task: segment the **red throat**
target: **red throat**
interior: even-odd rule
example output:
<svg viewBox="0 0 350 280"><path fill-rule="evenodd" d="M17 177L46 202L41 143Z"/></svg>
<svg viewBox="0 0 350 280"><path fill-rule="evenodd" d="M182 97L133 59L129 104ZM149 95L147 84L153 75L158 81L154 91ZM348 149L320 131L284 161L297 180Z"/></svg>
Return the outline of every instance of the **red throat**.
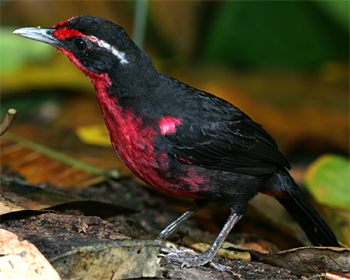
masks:
<svg viewBox="0 0 350 280"><path fill-rule="evenodd" d="M76 57L72 53L67 50L63 48L58 49L63 52L83 73L88 76L95 87L96 92L99 92L103 88L108 87L111 85L111 81L107 74L105 73L96 73L92 71L85 68Z"/></svg>

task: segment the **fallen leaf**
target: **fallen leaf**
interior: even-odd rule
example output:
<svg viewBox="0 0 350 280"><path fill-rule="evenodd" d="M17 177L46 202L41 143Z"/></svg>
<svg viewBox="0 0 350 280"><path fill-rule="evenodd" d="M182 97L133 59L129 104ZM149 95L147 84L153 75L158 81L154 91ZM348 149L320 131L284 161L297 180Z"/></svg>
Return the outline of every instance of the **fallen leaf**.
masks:
<svg viewBox="0 0 350 280"><path fill-rule="evenodd" d="M11 200L0 195L0 215L19 211L28 210L28 207L22 206L15 203Z"/></svg>
<svg viewBox="0 0 350 280"><path fill-rule="evenodd" d="M52 185L69 186L85 186L100 182L104 180L108 177L118 178L120 174L115 170L109 171L99 167L87 164L83 162L51 149L45 146L38 144L23 137L9 132L8 132L1 137L1 162L7 165L11 171L17 171L25 175L29 183L40 183L49 181Z"/></svg>
<svg viewBox="0 0 350 280"><path fill-rule="evenodd" d="M252 250L249 252L260 261L276 266L282 267L289 270L294 274L300 276L305 275L309 275L317 273L323 273L327 271L330 271L338 273L350 273L350 249L342 248L320 247L303 247L284 251L268 253L266 254Z"/></svg>
<svg viewBox="0 0 350 280"><path fill-rule="evenodd" d="M230 259L241 259L246 261L250 261L251 257L249 252L243 252L231 250L223 249L225 248L220 248L217 254ZM193 249L197 250L201 252L208 250L211 245L202 241L186 236L183 240L183 244Z"/></svg>
<svg viewBox="0 0 350 280"><path fill-rule="evenodd" d="M57 280L61 279L60 277L53 267L34 245L25 240L21 241L18 238L15 234L0 228L0 278L4 280L13 280L22 279L31 280L44 279Z"/></svg>
<svg viewBox="0 0 350 280"><path fill-rule="evenodd" d="M303 245L306 246L312 245L311 244L305 233L301 228L299 224L295 221L281 204L273 197L262 194L257 194L249 203L249 207L257 213L258 218L271 226L281 232L289 238L292 242L294 239L300 242L297 246ZM277 245L279 240L273 240ZM267 238L272 238L269 236L264 236ZM284 249L288 249L285 246Z"/></svg>
<svg viewBox="0 0 350 280"><path fill-rule="evenodd" d="M61 214L44 212L38 213L38 211L26 212L16 212L11 215L2 215L0 228L16 233L21 240L27 240L34 244L48 259L78 247L90 245L105 241L126 240L132 239L119 231L119 229L107 221L95 216L89 216Z"/></svg>
<svg viewBox="0 0 350 280"><path fill-rule="evenodd" d="M80 140L84 142L84 143L102 146L108 147L111 146L110 137L107 129L105 125L103 124L101 125L96 125L80 126L76 128L76 133Z"/></svg>
<svg viewBox="0 0 350 280"><path fill-rule="evenodd" d="M66 210L78 210L86 215L93 215L105 218L126 213L134 213L139 210L133 208L84 198L64 192L47 190L42 188L25 184L21 184L14 182L6 182L8 183L1 182L1 192L2 196L0 202L0 215L1 215L18 211L31 210L52 210L64 212ZM13 202L10 205L9 201Z"/></svg>
<svg viewBox="0 0 350 280"><path fill-rule="evenodd" d="M70 251L54 257L49 260L63 279L128 279L162 277L162 271L159 263L161 259L157 257L160 247L164 246L164 242L157 240L126 240L122 241L116 241L105 243L99 243L88 246L80 247Z"/></svg>

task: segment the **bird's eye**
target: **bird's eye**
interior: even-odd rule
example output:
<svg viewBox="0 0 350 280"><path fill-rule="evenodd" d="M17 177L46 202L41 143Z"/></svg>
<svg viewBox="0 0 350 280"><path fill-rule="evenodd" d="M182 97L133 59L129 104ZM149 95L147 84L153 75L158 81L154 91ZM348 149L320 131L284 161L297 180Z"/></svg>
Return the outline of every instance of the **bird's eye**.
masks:
<svg viewBox="0 0 350 280"><path fill-rule="evenodd" d="M75 41L75 45L78 50L84 50L87 46L86 42L83 40L79 38L78 37Z"/></svg>

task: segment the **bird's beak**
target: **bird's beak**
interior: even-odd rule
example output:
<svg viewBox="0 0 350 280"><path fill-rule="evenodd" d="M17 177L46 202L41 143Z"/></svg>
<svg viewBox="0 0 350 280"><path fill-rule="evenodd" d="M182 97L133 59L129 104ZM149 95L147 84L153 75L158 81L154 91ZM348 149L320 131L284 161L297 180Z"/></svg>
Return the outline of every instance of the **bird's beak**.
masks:
<svg viewBox="0 0 350 280"><path fill-rule="evenodd" d="M13 32L13 34L17 35L34 40L41 42L46 43L55 47L60 47L60 41L52 36L54 28L43 28L37 27L39 28L28 27L30 28L24 28L18 29Z"/></svg>

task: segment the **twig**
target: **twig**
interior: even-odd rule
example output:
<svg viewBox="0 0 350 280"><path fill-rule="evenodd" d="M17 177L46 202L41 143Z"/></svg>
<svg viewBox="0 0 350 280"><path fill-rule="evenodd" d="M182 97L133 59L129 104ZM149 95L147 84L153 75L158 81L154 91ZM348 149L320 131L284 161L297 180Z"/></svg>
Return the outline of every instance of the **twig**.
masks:
<svg viewBox="0 0 350 280"><path fill-rule="evenodd" d="M15 119L17 114L17 110L12 108L11 108L7 110L7 113L3 121L0 126L0 136L4 134L12 124L13 123Z"/></svg>

